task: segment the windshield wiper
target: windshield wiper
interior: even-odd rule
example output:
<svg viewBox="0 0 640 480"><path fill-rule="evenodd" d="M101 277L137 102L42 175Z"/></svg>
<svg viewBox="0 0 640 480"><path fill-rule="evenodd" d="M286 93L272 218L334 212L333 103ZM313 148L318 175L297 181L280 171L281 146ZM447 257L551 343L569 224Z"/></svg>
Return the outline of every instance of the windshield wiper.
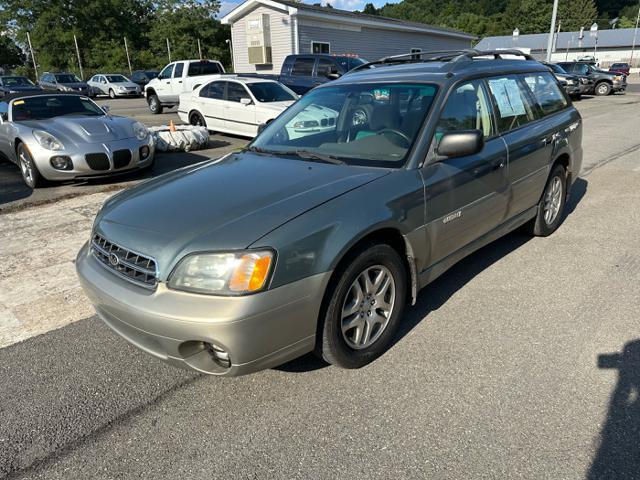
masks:
<svg viewBox="0 0 640 480"><path fill-rule="evenodd" d="M335 156L306 150L276 151L263 149L259 147L252 146L245 149L245 151L274 156L296 156L305 160L316 161L337 165L343 165L345 162Z"/></svg>

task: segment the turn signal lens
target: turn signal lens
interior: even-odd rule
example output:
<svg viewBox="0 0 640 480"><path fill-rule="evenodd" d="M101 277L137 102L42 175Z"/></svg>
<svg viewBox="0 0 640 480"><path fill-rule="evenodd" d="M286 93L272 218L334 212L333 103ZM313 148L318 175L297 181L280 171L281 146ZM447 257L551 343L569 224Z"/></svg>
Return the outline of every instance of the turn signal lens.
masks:
<svg viewBox="0 0 640 480"><path fill-rule="evenodd" d="M267 251L265 252L252 252L244 255L238 259L238 263L234 270L229 282L229 290L236 292L254 292L263 288L269 273L273 254Z"/></svg>

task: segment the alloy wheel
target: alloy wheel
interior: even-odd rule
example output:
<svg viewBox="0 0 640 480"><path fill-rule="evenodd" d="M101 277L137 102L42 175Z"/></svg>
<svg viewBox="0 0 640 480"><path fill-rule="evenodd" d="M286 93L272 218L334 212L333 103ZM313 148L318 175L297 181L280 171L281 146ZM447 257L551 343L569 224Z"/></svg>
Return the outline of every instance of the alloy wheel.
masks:
<svg viewBox="0 0 640 480"><path fill-rule="evenodd" d="M384 265L376 265L367 268L358 275L350 287L344 301L341 314L341 329L343 338L349 347L358 350L368 348L378 340L387 326L394 310L396 299L396 284L391 272Z"/></svg>
<svg viewBox="0 0 640 480"><path fill-rule="evenodd" d="M556 219L560 210L563 191L561 178L556 176L553 179L546 192L543 209L544 213L544 220L547 225L551 226Z"/></svg>
<svg viewBox="0 0 640 480"><path fill-rule="evenodd" d="M20 148L19 155L19 164L23 178L26 184L30 187L34 187L34 176L33 165L32 161L29 157L24 148Z"/></svg>

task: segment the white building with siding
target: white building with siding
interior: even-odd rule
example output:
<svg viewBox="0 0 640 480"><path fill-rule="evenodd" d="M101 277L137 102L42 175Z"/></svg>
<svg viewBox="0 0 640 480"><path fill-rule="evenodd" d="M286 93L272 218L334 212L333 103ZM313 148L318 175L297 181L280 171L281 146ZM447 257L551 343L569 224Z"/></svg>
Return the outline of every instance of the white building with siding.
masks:
<svg viewBox="0 0 640 480"><path fill-rule="evenodd" d="M278 73L286 56L291 54L324 53L339 55L354 55L371 61L387 56L408 53L413 50L433 51L470 48L475 37L463 32L395 19L288 1L260 0L247 0L222 18L222 23L231 25L234 70L238 72Z"/></svg>

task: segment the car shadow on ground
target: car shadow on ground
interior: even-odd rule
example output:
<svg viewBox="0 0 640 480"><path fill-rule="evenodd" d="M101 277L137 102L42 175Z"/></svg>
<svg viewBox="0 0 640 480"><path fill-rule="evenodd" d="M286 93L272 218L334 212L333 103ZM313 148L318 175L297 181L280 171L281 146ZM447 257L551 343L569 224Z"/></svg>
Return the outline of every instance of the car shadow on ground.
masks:
<svg viewBox="0 0 640 480"><path fill-rule="evenodd" d="M532 236L520 230L516 230L484 247L462 260L433 282L419 292L416 305L407 309L393 345L399 342L431 312L439 309L458 291L462 288L478 274L531 240ZM281 371L296 373L315 370L329 365L325 362L310 354L304 356L277 367ZM578 178L574 184L570 198L565 209L565 217L572 214L578 204L586 194L588 182L584 179Z"/></svg>
<svg viewBox="0 0 640 480"><path fill-rule="evenodd" d="M216 156L207 150L228 147L230 142L216 139L209 142L206 153L202 151L186 152L158 153L153 168L112 175L98 178L64 182L57 182L36 190L29 189L24 183L18 166L10 162L0 163L0 206L20 200L35 205L52 202L64 197L94 193L115 188L120 185L129 186L134 183L161 175L171 171L207 160Z"/></svg>
<svg viewBox="0 0 640 480"><path fill-rule="evenodd" d="M621 352L602 354L598 356L598 367L602 369L618 369L618 380L610 400L607 418L600 435L600 444L587 476L589 480L601 480L605 479L628 480L637 479L640 475L640 340L635 340L626 344Z"/></svg>

